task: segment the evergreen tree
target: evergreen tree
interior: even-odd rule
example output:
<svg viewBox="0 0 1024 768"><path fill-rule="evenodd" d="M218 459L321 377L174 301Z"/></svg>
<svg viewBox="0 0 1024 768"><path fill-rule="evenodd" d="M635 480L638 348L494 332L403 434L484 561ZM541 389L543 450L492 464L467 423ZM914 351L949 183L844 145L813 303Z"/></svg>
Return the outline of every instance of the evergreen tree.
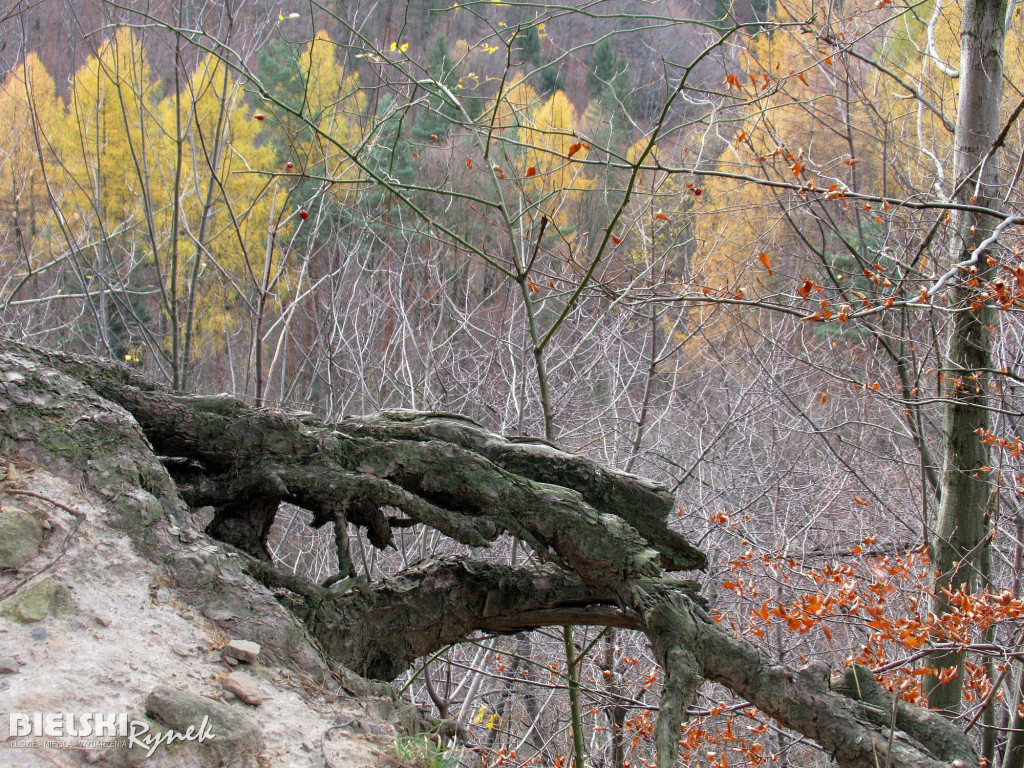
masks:
<svg viewBox="0 0 1024 768"><path fill-rule="evenodd" d="M301 109L304 90L304 79L299 64L299 51L297 46L282 37L261 48L258 57L258 69L262 81L275 99L297 111ZM284 131L267 131L269 140L277 152L278 156L283 157L292 153L289 145L303 129L298 120L281 115Z"/></svg>
<svg viewBox="0 0 1024 768"><path fill-rule="evenodd" d="M426 106L419 111L417 120L410 133L414 139L423 140L435 136L439 138L446 136L452 124L458 120L460 115L458 108L447 98L439 93L441 85L453 94L458 82L458 78L448 58L447 41L445 35L437 35L434 47L429 54L427 70L430 78L435 84L435 92L430 95Z"/></svg>
<svg viewBox="0 0 1024 768"><path fill-rule="evenodd" d="M558 91L566 91L566 85L559 69L550 65L539 71L539 94L546 96L550 95Z"/></svg>
<svg viewBox="0 0 1024 768"><path fill-rule="evenodd" d="M628 114L632 112L632 95L633 85L627 62L623 59L616 57L610 38L605 37L597 46L585 80L586 91L589 100L598 100L609 108L620 109Z"/></svg>
<svg viewBox="0 0 1024 768"><path fill-rule="evenodd" d="M393 100L391 96L386 96L379 103L377 113L377 121L372 130L373 137L368 146L366 166L375 176L387 180L391 186L400 186L411 184L415 179L418 170L413 166L411 157L413 149L409 141L402 136L404 117L403 111L393 109ZM366 212L372 214L391 197L390 191L381 184L371 183L367 193L361 197L361 205Z"/></svg>
<svg viewBox="0 0 1024 768"><path fill-rule="evenodd" d="M521 57L522 63L534 66L539 66L541 62L541 46L539 32L536 26L531 26L523 30L519 31L516 35L514 41L514 49Z"/></svg>

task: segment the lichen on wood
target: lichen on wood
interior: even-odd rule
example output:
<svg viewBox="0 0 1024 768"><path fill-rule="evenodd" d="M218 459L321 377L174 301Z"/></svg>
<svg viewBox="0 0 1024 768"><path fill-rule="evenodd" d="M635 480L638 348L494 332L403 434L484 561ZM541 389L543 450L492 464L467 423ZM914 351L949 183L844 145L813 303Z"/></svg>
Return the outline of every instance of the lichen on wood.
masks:
<svg viewBox="0 0 1024 768"><path fill-rule="evenodd" d="M425 655L479 632L512 633L550 625L594 625L635 629L646 634L665 673L663 701L655 734L660 765L671 766L685 708L704 679L719 683L785 725L814 740L841 765L859 768L964 768L979 764L969 739L938 714L900 702L878 686L868 670L854 666L836 681L822 664L797 668L773 662L753 645L728 633L703 610L696 582L661 576L662 571L701 568L707 558L667 524L675 504L667 488L562 451L544 441L508 439L457 415L392 412L322 425L309 417L250 407L228 396L192 396L171 392L120 363L47 352L0 340L0 447L79 466L97 487L108 487L115 510L143 548L156 558L191 507L212 506L216 512L207 532L238 551L241 570L265 587L263 601L276 597L318 642L327 664L342 665L367 677L392 680ZM392 528L422 522L468 545L483 547L508 532L530 545L547 563L532 569L452 557L430 560L376 585L345 572L324 587L275 568L264 547L279 503L287 501L309 510L313 526L344 520L365 528L374 546L390 546ZM217 591L216 575L192 554L162 558L180 585L194 593ZM275 615L263 604L261 618Z"/></svg>

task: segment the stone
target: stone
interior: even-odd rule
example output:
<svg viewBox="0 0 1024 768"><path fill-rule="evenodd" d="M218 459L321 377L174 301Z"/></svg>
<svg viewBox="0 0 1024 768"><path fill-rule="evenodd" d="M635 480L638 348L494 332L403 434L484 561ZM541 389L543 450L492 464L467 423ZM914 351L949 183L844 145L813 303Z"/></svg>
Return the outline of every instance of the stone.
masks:
<svg viewBox="0 0 1024 768"><path fill-rule="evenodd" d="M243 672L231 672L222 682L223 688L236 696L245 703L251 706L260 706L265 698L255 681Z"/></svg>
<svg viewBox="0 0 1024 768"><path fill-rule="evenodd" d="M165 686L159 686L150 693L145 702L146 713L158 723L180 733L186 733L190 727L198 729L206 717L214 738L201 743L197 741L185 742L174 745L174 749L187 749L198 757L204 755L199 764L208 765L241 766L247 764L250 757L262 750L262 733L257 723L238 708L200 696Z"/></svg>
<svg viewBox="0 0 1024 768"><path fill-rule="evenodd" d="M20 670L21 664L16 659L9 657L0 657L0 674L15 674Z"/></svg>
<svg viewBox="0 0 1024 768"><path fill-rule="evenodd" d="M256 662L261 650L261 646L257 643L251 641L232 639L221 650L224 655L234 658L247 663L252 664Z"/></svg>
<svg viewBox="0 0 1024 768"><path fill-rule="evenodd" d="M48 575L32 582L0 606L0 615L20 623L30 623L40 621L50 615L60 618L70 613L72 606L71 593L67 586L61 584Z"/></svg>
<svg viewBox="0 0 1024 768"><path fill-rule="evenodd" d="M33 515L16 507L4 506L0 508L0 570L18 568L38 556L44 537L43 527Z"/></svg>
<svg viewBox="0 0 1024 768"><path fill-rule="evenodd" d="M203 608L202 613L205 617L215 622L225 622L235 618L235 612L231 609L222 605L215 604Z"/></svg>

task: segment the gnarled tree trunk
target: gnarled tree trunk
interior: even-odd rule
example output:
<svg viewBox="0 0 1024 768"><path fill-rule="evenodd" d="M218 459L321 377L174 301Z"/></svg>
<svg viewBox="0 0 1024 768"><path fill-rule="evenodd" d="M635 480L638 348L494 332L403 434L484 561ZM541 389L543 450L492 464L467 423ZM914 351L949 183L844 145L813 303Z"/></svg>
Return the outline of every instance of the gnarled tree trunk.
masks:
<svg viewBox="0 0 1024 768"><path fill-rule="evenodd" d="M842 765L860 768L965 768L978 762L970 741L941 715L897 701L876 684L868 671L855 666L834 681L824 666L797 668L776 664L752 645L727 633L703 611L694 582L662 577L662 571L702 568L706 558L667 524L674 500L666 488L563 452L543 441L511 441L454 415L399 412L323 425L306 416L248 407L228 397L195 397L168 392L121 364L37 351L0 341L0 444L8 451L22 441L36 441L44 452L56 435L68 445L142 439L118 405L132 415L171 473L163 473L151 452L133 470L141 487L166 500L132 524L150 527L190 505L212 505L217 512L209 530L238 548L245 572L268 587L317 640L328 660L375 679L392 679L418 659L479 630L507 634L545 626L596 625L637 629L647 634L666 678L656 732L659 765L674 765L681 719L704 679L722 684L783 724L810 737ZM264 551L266 533L281 500L310 509L314 525L338 519L366 527L375 546L388 546L393 527L419 521L473 546L485 546L504 531L519 536L549 562L538 568L521 568L459 558L434 559L377 585L344 575L321 586L275 569ZM192 555L171 558L173 568L194 575L203 565ZM80 392L76 408L53 408L53 392ZM63 453L96 469L97 457L78 456L73 446Z"/></svg>

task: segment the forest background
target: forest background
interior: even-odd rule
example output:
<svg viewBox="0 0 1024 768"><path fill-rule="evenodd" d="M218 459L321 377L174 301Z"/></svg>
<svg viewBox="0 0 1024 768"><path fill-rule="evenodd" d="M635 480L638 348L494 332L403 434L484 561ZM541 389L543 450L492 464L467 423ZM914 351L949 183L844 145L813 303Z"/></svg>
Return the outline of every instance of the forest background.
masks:
<svg viewBox="0 0 1024 768"><path fill-rule="evenodd" d="M0 314L5 334L35 344L121 359L179 390L232 393L258 405L313 411L325 420L394 408L457 412L508 435L538 435L606 464L668 483L678 498L678 528L710 555L706 592L722 622L778 660L866 664L907 701L941 706L974 737L990 766L1024 764L1021 407L1021 175L1024 79L1019 8L995 3L1005 26L992 129L972 156L962 141L961 4L780 0L774 6L691 2L410 2L358 3L171 2L133 3L39 1L5 8L0 53ZM658 670L641 637L624 631L570 628L506 638L485 636L436 654L397 682L412 700L464 725L474 740L466 764L635 766L650 763ZM686 765L826 764L813 742L784 730L724 690L706 684L680 737ZM433 554L466 551L435 532L409 528L394 551L380 553L352 531L349 564L338 565L331 528L310 534L298 509L278 520L273 542L278 561L319 581L340 569L378 580ZM512 539L499 555L515 565L534 555ZM948 521L963 508L976 523Z"/></svg>

